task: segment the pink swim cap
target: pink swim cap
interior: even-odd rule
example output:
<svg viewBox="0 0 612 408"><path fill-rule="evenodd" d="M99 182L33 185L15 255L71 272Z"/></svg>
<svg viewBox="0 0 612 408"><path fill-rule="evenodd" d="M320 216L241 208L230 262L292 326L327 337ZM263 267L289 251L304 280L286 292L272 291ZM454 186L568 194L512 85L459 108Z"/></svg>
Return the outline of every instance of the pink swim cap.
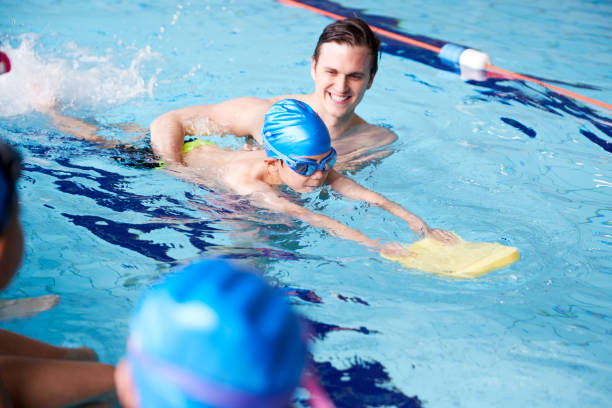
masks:
<svg viewBox="0 0 612 408"><path fill-rule="evenodd" d="M11 65L10 61L8 57L5 53L0 51L0 75L6 73L8 73L11 69Z"/></svg>

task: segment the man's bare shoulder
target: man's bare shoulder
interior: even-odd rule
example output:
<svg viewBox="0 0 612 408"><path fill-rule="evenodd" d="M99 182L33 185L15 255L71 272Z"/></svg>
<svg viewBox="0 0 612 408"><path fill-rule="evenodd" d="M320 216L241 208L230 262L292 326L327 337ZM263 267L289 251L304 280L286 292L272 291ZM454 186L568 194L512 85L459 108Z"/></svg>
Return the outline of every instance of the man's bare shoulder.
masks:
<svg viewBox="0 0 612 408"><path fill-rule="evenodd" d="M393 131L383 126L375 125L363 121L363 122L352 127L338 139L355 138L373 141L375 141L375 146L382 146L390 144L396 141L398 137Z"/></svg>

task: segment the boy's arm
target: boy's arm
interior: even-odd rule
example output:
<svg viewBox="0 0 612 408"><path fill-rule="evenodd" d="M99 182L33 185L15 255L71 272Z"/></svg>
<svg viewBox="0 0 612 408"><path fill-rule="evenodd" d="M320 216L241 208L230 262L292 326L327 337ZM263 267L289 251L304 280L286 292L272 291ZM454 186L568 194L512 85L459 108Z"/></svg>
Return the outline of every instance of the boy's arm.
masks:
<svg viewBox="0 0 612 408"><path fill-rule="evenodd" d="M155 152L165 161L169 163L181 163L181 153L185 135L202 134L232 134L238 136L254 136L257 141L261 142L259 133L263 125L265 114L272 104L269 100L251 97L246 97L229 100L213 105L203 105L184 108L168 112L155 119L151 124L151 144Z"/></svg>
<svg viewBox="0 0 612 408"><path fill-rule="evenodd" d="M384 249L398 251L403 249L397 244L393 243L385 245L371 239L359 231L351 228L334 219L324 215L315 213L284 198L280 197L272 191L260 191L251 195L255 204L274 211L285 213L301 220L313 226L326 229L332 235L341 238L354 241L362 245L380 250Z"/></svg>
<svg viewBox="0 0 612 408"><path fill-rule="evenodd" d="M332 169L328 176L328 182L334 190L350 199L365 201L376 205L407 222L409 226L417 235L433 238L443 242L451 243L456 241L455 235L445 230L437 229L431 229L423 220L400 205L394 202L389 200L380 194L366 188L360 185L351 179L338 173Z"/></svg>
<svg viewBox="0 0 612 408"><path fill-rule="evenodd" d="M30 358L7 355L2 355L0 359L0 376L6 392L10 398L14 407L36 407L40 408L65 407L113 390L114 386L113 381L114 368L112 365L93 362L73 361L39 358Z"/></svg>

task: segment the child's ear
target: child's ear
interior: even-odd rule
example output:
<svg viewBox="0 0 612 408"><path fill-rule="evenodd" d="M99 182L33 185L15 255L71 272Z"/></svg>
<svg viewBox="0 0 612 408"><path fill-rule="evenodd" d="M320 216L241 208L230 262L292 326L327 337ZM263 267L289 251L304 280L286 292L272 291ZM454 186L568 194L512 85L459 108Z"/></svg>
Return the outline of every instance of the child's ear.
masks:
<svg viewBox="0 0 612 408"><path fill-rule="evenodd" d="M279 172L282 161L280 159L272 158L265 158L264 161L265 165L269 172Z"/></svg>

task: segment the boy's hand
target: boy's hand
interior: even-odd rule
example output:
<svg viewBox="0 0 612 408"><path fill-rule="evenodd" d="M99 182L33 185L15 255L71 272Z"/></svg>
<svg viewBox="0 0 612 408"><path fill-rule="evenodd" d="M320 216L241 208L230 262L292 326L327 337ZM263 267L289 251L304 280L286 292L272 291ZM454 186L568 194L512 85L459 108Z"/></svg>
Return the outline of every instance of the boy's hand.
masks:
<svg viewBox="0 0 612 408"><path fill-rule="evenodd" d="M407 248L395 242L387 244L380 244L379 246L381 255L391 258L396 258L409 256L413 256L415 254Z"/></svg>
<svg viewBox="0 0 612 408"><path fill-rule="evenodd" d="M458 242L458 240L455 234L451 232L441 229L427 229L425 233L425 237L429 237L437 240L445 244L454 244Z"/></svg>

